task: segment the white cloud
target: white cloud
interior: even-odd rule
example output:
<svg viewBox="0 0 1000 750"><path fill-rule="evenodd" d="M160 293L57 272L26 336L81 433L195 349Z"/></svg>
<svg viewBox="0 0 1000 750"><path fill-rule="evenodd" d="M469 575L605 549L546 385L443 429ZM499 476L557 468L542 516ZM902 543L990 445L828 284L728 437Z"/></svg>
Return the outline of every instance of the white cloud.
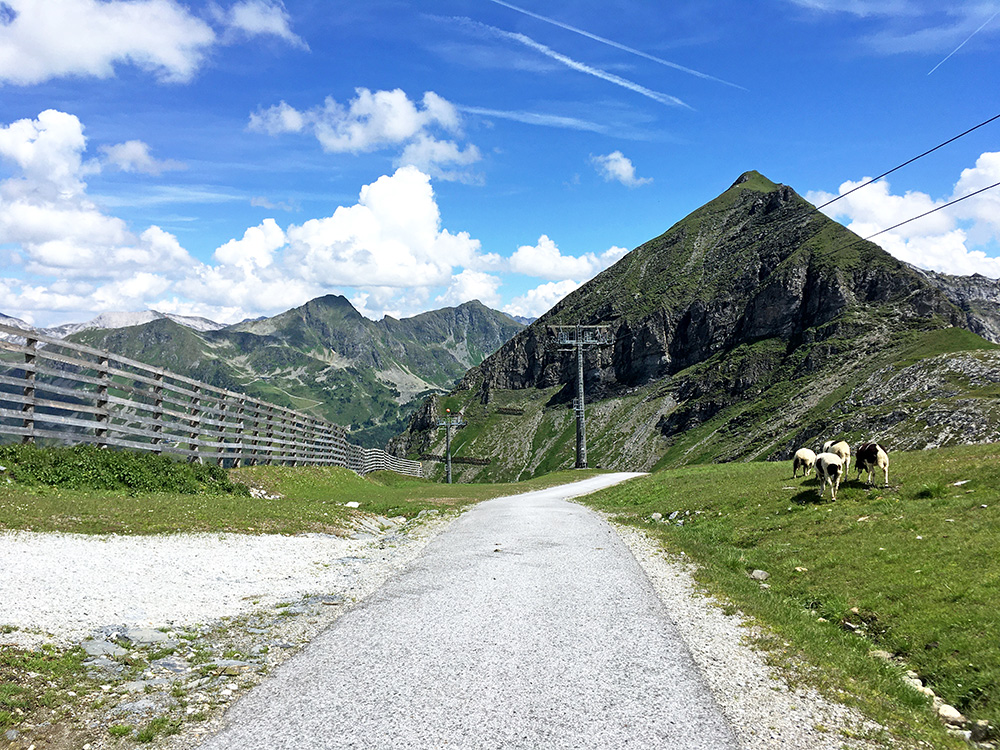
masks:
<svg viewBox="0 0 1000 750"><path fill-rule="evenodd" d="M179 170L186 168L183 163L173 160L157 160L151 156L148 144L138 140L131 140L123 143L110 146L101 146L99 150L105 155L105 163L124 172L158 175L165 171Z"/></svg>
<svg viewBox="0 0 1000 750"><path fill-rule="evenodd" d="M441 228L440 213L427 175L412 167L401 167L393 176L385 176L362 188L357 205L338 208L330 218L314 219L288 229L290 272L334 286L383 286L399 288L440 286L450 282L453 267L471 265L479 255L480 244L466 233L453 234Z"/></svg>
<svg viewBox="0 0 1000 750"><path fill-rule="evenodd" d="M286 133L299 133L306 127L307 116L289 105L284 100L277 105L251 114L248 127L251 131L264 133L270 135L278 135Z"/></svg>
<svg viewBox="0 0 1000 750"><path fill-rule="evenodd" d="M466 168L482 159L481 154L475 145L470 144L463 150L452 141L439 141L425 134L420 134L405 147L400 157L396 159L396 166L411 165L434 177L451 181L476 182L480 179Z"/></svg>
<svg viewBox="0 0 1000 750"><path fill-rule="evenodd" d="M293 45L308 50L308 45L291 30L289 14L282 3L263 0L242 0L233 5L229 10L218 14L229 29L248 36L270 35L278 37Z"/></svg>
<svg viewBox="0 0 1000 750"><path fill-rule="evenodd" d="M591 160L598 172L607 181L617 181L628 187L632 188L651 183L653 178L637 178L635 168L630 159L624 156L621 151L615 151L607 155L593 156Z"/></svg>
<svg viewBox="0 0 1000 750"><path fill-rule="evenodd" d="M959 275L978 274L1000 278L1000 260L987 255L980 246L1000 239L1000 188L995 188L878 236L872 239L897 258L923 268ZM840 221L861 237L867 237L966 195L1000 181L1000 151L981 154L974 168L964 169L951 194L937 201L924 192L908 192L902 195L893 195L889 182L881 180L841 199L824 209L824 213ZM837 196L822 192L807 193L807 199L818 206ZM868 180L864 178L858 181L847 181L840 186L838 194L842 195Z"/></svg>
<svg viewBox="0 0 1000 750"><path fill-rule="evenodd" d="M501 309L506 313L525 317L539 317L570 293L581 286L581 282L566 280L557 282L548 282L528 291L524 294L514 298Z"/></svg>
<svg viewBox="0 0 1000 750"><path fill-rule="evenodd" d="M112 77L116 64L130 63L155 74L162 81L185 82L193 76L216 37L210 26L173 0L116 0L101 2L97 0L6 0L6 4L14 11L12 20L0 26L0 81L21 85L33 85L55 77L75 76Z"/></svg>
<svg viewBox="0 0 1000 750"><path fill-rule="evenodd" d="M599 255L591 252L580 256L563 255L555 243L547 235L542 235L535 246L520 246L509 259L509 266L512 271L530 276L554 280L574 279L580 281L585 281L616 262L628 252L625 248L613 247Z"/></svg>
<svg viewBox="0 0 1000 750"><path fill-rule="evenodd" d="M466 269L452 277L451 283L446 292L436 298L436 302L442 305L456 306L468 301L477 299L488 307L496 308L501 302L498 291L502 282L500 278L491 274Z"/></svg>
<svg viewBox="0 0 1000 750"><path fill-rule="evenodd" d="M233 265L248 270L255 268L267 268L273 264L275 251L284 246L286 242L285 234L273 219L267 218L259 226L247 228L241 240L233 239L216 249L213 257L221 264Z"/></svg>
<svg viewBox="0 0 1000 750"><path fill-rule="evenodd" d="M375 91L359 87L353 100L344 105L329 96L321 106L301 111L284 102L251 114L248 127L252 131L275 135L308 131L316 137L324 151L331 153L365 153L387 148L402 149L395 166L414 166L434 177L450 180L475 181L476 177L467 168L481 159L480 151L472 144L462 147L451 140L440 139L435 133L443 132L453 136L461 135L461 119L457 109L449 102L433 92L426 92L419 103L410 100L402 89Z"/></svg>
<svg viewBox="0 0 1000 750"><path fill-rule="evenodd" d="M132 65L151 73L162 82L180 83L190 81L220 40L212 26L176 0L6 0L0 6L0 81L17 85L33 85L55 78L77 76L113 78L117 66ZM305 42L292 31L287 11L278 0L240 0L226 10L216 8L209 15L225 28L227 37L275 36L295 46L307 49Z"/></svg>

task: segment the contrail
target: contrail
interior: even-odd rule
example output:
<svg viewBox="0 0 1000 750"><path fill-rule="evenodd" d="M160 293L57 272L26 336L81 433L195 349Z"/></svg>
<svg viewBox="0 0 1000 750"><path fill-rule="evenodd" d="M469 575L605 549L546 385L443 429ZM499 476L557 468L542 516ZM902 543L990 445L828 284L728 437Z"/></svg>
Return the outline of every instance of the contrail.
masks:
<svg viewBox="0 0 1000 750"><path fill-rule="evenodd" d="M966 43L999 15L1000 15L1000 10L998 10L966 39L941 61L928 72L928 76L934 72L945 62L962 48ZM491 0L494 2L498 2L498 0Z"/></svg>
<svg viewBox="0 0 1000 750"><path fill-rule="evenodd" d="M745 91L749 90L742 86L660 58L567 24L541 15L500 0L489 0L494 3L536 19L556 26L613 47L703 79L713 81Z"/></svg>
<svg viewBox="0 0 1000 750"><path fill-rule="evenodd" d="M607 133L608 129L606 126L576 118L556 115L550 115L519 111L510 111L490 109L472 106L455 105L459 111L491 117L510 120L527 124L551 127L563 128L601 133Z"/></svg>
<svg viewBox="0 0 1000 750"><path fill-rule="evenodd" d="M596 77L627 89L665 105L682 107L688 109L694 109L677 97L649 89L639 84L608 72L585 64L568 57L520 33L510 32L476 21L466 18L458 18L457 20L486 30L499 37L515 41L531 48L573 69Z"/></svg>

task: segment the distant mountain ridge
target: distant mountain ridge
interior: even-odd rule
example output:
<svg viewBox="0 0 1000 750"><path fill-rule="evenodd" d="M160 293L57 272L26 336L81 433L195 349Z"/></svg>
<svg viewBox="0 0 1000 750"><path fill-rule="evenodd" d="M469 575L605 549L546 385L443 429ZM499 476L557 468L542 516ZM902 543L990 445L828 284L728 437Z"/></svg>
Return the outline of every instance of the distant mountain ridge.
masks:
<svg viewBox="0 0 1000 750"><path fill-rule="evenodd" d="M629 470L696 462L785 457L794 449L840 435L852 439L879 439L896 448L1000 439L1000 409L995 398L985 399L999 380L1000 285L980 277L954 277L917 270L826 217L791 189L749 171L720 195L579 288L469 372L444 402L454 411L461 409L469 424L456 440L456 451L494 459L488 467L463 467L463 477L495 480L524 477L573 464L575 359L555 347L551 325L606 325L613 344L585 352L589 451L592 464ZM441 403L427 402L415 414L407 433L395 442L396 451L412 455L440 451L438 431L430 424ZM920 388L942 396L925 402L913 401ZM966 410L960 427L949 415L948 408ZM507 440L511 434L521 436L518 446Z"/></svg>
<svg viewBox="0 0 1000 750"><path fill-rule="evenodd" d="M219 330L227 326L205 318L194 316L183 316L170 313L163 313L153 310L131 312L129 311L105 312L83 323L69 323L51 327L36 327L18 318L0 314L0 323L14 327L35 331L54 338L63 338L79 331L89 329L113 329L145 324L154 320L168 319L186 327L199 331Z"/></svg>
<svg viewBox="0 0 1000 750"><path fill-rule="evenodd" d="M474 301L400 320L387 317L380 321L367 320L343 296L327 295L273 317L222 326L211 321L154 313L104 315L65 335L70 340L108 350L219 386L252 394L275 403L311 413L354 429L353 441L366 445L381 445L405 426L405 419L426 393L447 391L469 367L473 367L523 327L508 316Z"/></svg>

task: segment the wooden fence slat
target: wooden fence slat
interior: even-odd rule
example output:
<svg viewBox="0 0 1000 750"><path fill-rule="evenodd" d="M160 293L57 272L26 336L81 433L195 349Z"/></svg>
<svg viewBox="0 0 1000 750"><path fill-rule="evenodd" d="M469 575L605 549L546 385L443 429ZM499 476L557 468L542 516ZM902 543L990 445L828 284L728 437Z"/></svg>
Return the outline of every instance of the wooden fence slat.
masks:
<svg viewBox="0 0 1000 750"><path fill-rule="evenodd" d="M397 458L377 449L365 449L347 442L347 429L316 417L205 383L102 350L2 325L0 332L22 338L24 342L0 340L0 350L23 356L23 362L0 360L0 385L20 389L21 393L0 391L0 402L21 408L0 408L0 435L16 436L28 443L40 438L173 454L193 460L256 464L260 462L344 466L360 474L383 468L421 477L420 462Z"/></svg>

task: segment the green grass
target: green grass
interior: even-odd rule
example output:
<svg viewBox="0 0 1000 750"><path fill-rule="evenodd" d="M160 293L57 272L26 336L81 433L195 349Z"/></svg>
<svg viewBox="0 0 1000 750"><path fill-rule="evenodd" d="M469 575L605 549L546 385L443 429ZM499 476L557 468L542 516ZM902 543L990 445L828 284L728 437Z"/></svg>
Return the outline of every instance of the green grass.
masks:
<svg viewBox="0 0 1000 750"><path fill-rule="evenodd" d="M791 463L738 463L670 469L590 496L587 503L652 530L668 549L684 552L701 567L699 579L791 642L815 668L814 681L835 693L849 686L861 706L900 735L926 739L935 747L948 747L922 698L898 682L900 669L884 665L867 655L872 648L887 650L917 672L937 694L969 717L1000 725L1000 614L996 603L1000 582L1000 461L1000 445L960 447L890 455L890 488L869 489L850 475L834 502L819 497L816 479L791 479ZM677 510L685 524L647 524L653 511L667 516ZM762 589L746 575L757 568L770 572L769 589Z"/></svg>
<svg viewBox="0 0 1000 750"><path fill-rule="evenodd" d="M0 646L0 730L19 725L38 711L46 709L51 711L72 702L73 698L68 693L79 687L80 682L87 682L82 664L87 655L80 647L64 650L45 644L38 650L30 651L8 646Z"/></svg>
<svg viewBox="0 0 1000 750"><path fill-rule="evenodd" d="M169 456L133 451L104 450L92 445L80 445L72 447L41 447L30 444L0 445L0 465L6 466L6 474L20 485L57 487L67 489L105 490L125 492L134 495L151 492L168 491L191 494L212 493L247 494L245 487L231 482L223 469L210 464L189 463Z"/></svg>
<svg viewBox="0 0 1000 750"><path fill-rule="evenodd" d="M190 494L173 492L132 493L121 491L69 488L39 484L0 483L0 529L88 533L156 534L179 532L297 533L309 531L337 533L350 526L350 517L357 512L412 518L422 510L459 508L481 500L586 478L596 472L561 472L516 484L443 484L381 472L361 477L343 468L262 466L230 470L229 475L236 483L244 482L282 496L277 499L257 499L241 493ZM358 512L343 506L348 500L361 503Z"/></svg>

